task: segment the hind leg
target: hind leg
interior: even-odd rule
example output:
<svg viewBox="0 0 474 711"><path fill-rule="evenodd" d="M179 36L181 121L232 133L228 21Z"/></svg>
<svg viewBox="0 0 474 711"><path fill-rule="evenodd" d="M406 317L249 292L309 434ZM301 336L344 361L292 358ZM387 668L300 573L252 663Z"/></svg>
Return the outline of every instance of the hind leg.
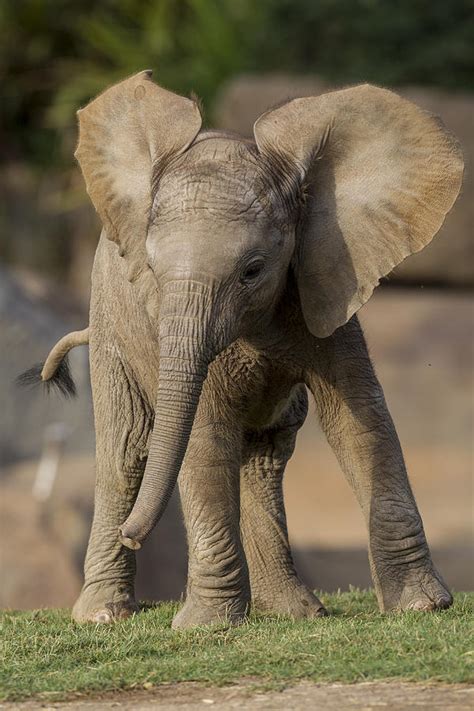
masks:
<svg viewBox="0 0 474 711"><path fill-rule="evenodd" d="M241 530L249 571L252 603L257 609L299 618L325 615L326 611L321 602L298 578L292 558L288 537L283 495L283 477L286 464L294 450L296 435L307 414L307 398L305 388L297 388L290 404L277 425L265 430L246 432L241 471Z"/></svg>
<svg viewBox="0 0 474 711"><path fill-rule="evenodd" d="M130 616L138 609L134 598L135 553L121 544L118 537L118 527L129 515L137 494L145 466L147 437L152 421L152 414L129 373L112 346L106 348L91 342L91 376L93 393L96 436L96 482L94 516L85 562L85 579L82 591L73 608L73 618L81 623L87 621L105 623Z"/></svg>

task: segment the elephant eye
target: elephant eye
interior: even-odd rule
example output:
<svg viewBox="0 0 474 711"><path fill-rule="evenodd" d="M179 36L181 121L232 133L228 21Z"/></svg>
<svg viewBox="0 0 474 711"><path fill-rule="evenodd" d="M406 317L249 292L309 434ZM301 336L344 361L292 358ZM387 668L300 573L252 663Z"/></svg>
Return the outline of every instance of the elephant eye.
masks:
<svg viewBox="0 0 474 711"><path fill-rule="evenodd" d="M264 266L263 260L259 259L260 260L255 260L248 264L243 271L240 278L241 283L245 283L250 282L256 279L260 275L263 270Z"/></svg>

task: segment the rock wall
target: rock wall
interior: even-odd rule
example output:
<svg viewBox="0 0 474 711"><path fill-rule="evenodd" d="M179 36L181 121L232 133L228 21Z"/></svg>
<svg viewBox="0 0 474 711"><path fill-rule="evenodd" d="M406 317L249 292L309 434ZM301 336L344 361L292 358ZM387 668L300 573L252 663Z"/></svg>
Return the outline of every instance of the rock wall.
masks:
<svg viewBox="0 0 474 711"><path fill-rule="evenodd" d="M88 361L88 348L84 346L74 349L70 355L70 364L78 391L78 398L67 401L53 394L47 396L40 386L30 390L17 387L14 381L18 375L38 363L43 362L54 344L69 331L85 327L88 322L87 311L75 310L68 306L66 294L56 288L48 292L49 285L31 274L17 275L0 268L0 328L2 347L0 354L0 400L4 405L0 410L0 469L18 460L39 457L48 425L59 424L65 427L65 451L90 452L94 446L94 437Z"/></svg>

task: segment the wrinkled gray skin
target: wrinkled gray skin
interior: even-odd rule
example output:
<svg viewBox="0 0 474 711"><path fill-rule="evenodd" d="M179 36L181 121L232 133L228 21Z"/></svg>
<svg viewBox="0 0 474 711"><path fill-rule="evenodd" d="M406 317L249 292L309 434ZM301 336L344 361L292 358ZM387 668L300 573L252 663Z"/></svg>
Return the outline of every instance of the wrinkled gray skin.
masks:
<svg viewBox="0 0 474 711"><path fill-rule="evenodd" d="M296 575L288 540L282 489L283 472L307 412L306 384L314 397L321 425L364 512L368 528L370 564L380 608L429 610L450 606L452 598L432 563L421 520L408 481L400 445L378 381L374 373L355 311L368 297L381 276L411 251L417 251L433 236L459 190L461 163L457 146L437 124L428 153L442 156L432 183L421 170L412 180L430 185L408 208L405 194L394 218L380 225L372 213L392 208L386 177L386 161L368 141L368 161L380 161L372 188L368 177L362 192L385 188L383 205L378 197L359 214L360 201L344 216L347 187L338 192L340 145L351 140L352 118L338 138L333 115L311 133L304 121L309 106L292 102L261 118L256 128L256 143L222 133L182 129L171 105L164 135L177 137L175 147L158 150L147 132L147 108L129 122L127 111L158 89L162 98L191 103L157 88L144 73L113 88L81 112L81 142L77 153L92 200L105 223L93 268L90 319L90 352L97 446L97 477L94 520L85 564L85 584L72 614L77 621L109 622L137 611L134 595L135 552L161 515L178 476L189 548L189 569L186 602L173 621L174 627L242 620L250 606L299 618L326 614L323 605ZM315 179L316 152L334 136L335 153L326 146ZM402 102L387 91L363 87L349 91L381 92L387 101ZM318 235L328 234L333 243L307 241L315 229ZM128 101L115 113L108 106L126 93ZM380 230L402 246L388 249ZM415 222L423 208L434 219L423 217L419 231ZM400 226L403 219L412 222L407 238ZM150 155L154 173L142 179ZM357 252L362 234L369 251ZM152 130L164 140L160 131L161 114ZM340 171L351 176L351 160ZM309 110L324 117L325 106ZM400 131L407 132L410 121L401 121ZM131 274L130 262L144 260ZM419 136L428 132L420 117ZM412 145L402 160L412 161ZM362 195L356 185L349 198ZM438 196L429 201L433 183ZM121 144L122 121L127 135ZM371 105L372 94L360 105ZM188 121L196 121L195 106ZM450 173L444 185L440 173Z"/></svg>

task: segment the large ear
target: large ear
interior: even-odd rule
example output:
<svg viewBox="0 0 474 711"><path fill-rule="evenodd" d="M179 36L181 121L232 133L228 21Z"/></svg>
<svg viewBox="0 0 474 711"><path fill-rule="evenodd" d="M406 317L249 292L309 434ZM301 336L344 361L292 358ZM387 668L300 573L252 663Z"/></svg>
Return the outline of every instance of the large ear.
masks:
<svg viewBox="0 0 474 711"><path fill-rule="evenodd" d="M260 153L268 155L275 154L294 164L305 179L307 197L301 218L295 260L295 268L302 309L308 328L317 337L326 337L343 324L368 300L379 281L408 255L423 249L436 234L457 196L462 182L463 160L458 143L438 119L389 91L368 84L316 97L296 99L262 115L253 128Z"/></svg>
<svg viewBox="0 0 474 711"><path fill-rule="evenodd" d="M183 152L193 141L201 127L201 117L197 105L191 100L174 94L156 85L151 79L152 71L143 71L108 89L79 112L79 142L75 155L81 167L89 195L102 221L107 237L118 244L120 253L126 260L129 281L135 281L148 270L145 245L152 200L152 182L163 161L168 157Z"/></svg>

